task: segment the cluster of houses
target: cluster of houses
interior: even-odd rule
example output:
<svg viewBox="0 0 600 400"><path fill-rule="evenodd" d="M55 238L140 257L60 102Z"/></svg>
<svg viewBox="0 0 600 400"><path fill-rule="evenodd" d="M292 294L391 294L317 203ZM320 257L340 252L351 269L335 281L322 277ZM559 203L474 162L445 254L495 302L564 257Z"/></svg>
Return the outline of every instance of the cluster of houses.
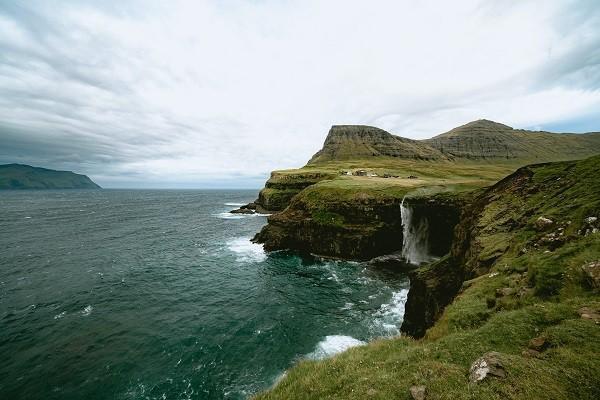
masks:
<svg viewBox="0 0 600 400"><path fill-rule="evenodd" d="M352 171L347 170L341 172L342 175L351 176L358 176L375 177L379 177L379 175L375 173L362 169L358 169L360 170ZM386 178L399 178L400 176L387 173L386 173L381 176L381 177ZM409 179L416 179L419 177L412 175L411 175L406 178Z"/></svg>

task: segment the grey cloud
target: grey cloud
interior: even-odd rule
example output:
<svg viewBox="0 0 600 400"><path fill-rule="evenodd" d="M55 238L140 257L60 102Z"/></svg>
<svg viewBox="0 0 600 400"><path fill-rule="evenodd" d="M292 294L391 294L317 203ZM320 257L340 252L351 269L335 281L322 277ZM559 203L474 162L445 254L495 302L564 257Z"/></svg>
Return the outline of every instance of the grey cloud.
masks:
<svg viewBox="0 0 600 400"><path fill-rule="evenodd" d="M361 2L304 2L274 5L270 3L168 2L37 1L1 3L0 16L14 23L25 38L21 41L0 40L0 162L21 162L94 174L110 185L213 185L260 181L273 168L299 166L320 147L329 125L336 123L371 123L409 137L427 137L472 119L484 117L527 126L573 119L586 117L593 105L600 105L600 33L598 29L600 6L594 1L555 3L546 16L552 26L541 26L536 13L531 14L531 23L518 26L524 35L534 35L548 56L531 65L513 31L505 42L502 32L485 31L499 19L529 12L530 2L503 3L465 0L447 10L448 14L461 9L462 24L450 25L448 33L425 30L417 16L408 28L381 23L381 19L415 13L429 21L445 14L421 9L412 2L391 1L372 8L373 19L361 20L360 36L345 29L363 14ZM481 73L472 65L489 65L477 55L491 47L504 51L530 68L510 70L507 75L489 59L490 73ZM305 8L318 20L310 30L294 16ZM541 96L550 106L547 110L521 100L530 96ZM482 39L459 30L471 24L488 36ZM582 101L561 100L554 90ZM557 39L554 44L544 32L547 27ZM446 35L457 40L445 43Z"/></svg>

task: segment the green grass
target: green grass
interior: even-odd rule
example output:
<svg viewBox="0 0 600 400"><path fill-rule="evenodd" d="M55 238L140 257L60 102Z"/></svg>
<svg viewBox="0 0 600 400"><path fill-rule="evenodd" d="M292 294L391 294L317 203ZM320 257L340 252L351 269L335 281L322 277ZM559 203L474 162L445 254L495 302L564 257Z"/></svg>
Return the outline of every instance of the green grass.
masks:
<svg viewBox="0 0 600 400"><path fill-rule="evenodd" d="M480 275L463 284L463 290L445 310L435 325L419 340L403 337L373 342L322 361L302 361L289 370L285 378L271 390L258 395L256 399L410 399L409 388L413 385L426 385L429 399L600 399L600 326L593 321L580 318L577 310L584 306L600 310L600 294L585 283L580 267L589 261L600 260L600 233L584 236L579 233L585 217L600 214L600 156L579 162L565 162L529 167L534 177L525 184L510 182L504 187L480 195L489 197L474 225L470 257L464 261ZM469 367L473 361L488 351L499 351L507 373L506 379L489 378L477 385L468 382ZM332 198L346 190L356 196L353 184L337 180L321 182L314 187L322 197ZM540 336L546 338L549 348L533 358L523 354L530 340ZM549 231L540 232L534 229L535 219L541 215L552 218L556 223ZM556 248L541 239L562 227L566 238ZM408 188L400 186L381 190L400 196ZM378 183L368 189L371 194L379 192ZM497 295L498 288L509 294ZM491 267L482 272L482 263Z"/></svg>

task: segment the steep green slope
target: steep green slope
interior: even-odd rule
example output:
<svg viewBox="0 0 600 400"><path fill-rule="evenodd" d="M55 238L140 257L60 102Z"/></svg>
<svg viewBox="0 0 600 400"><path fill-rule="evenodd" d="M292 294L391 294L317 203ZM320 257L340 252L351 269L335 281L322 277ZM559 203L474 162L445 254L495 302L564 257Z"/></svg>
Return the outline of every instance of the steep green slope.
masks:
<svg viewBox="0 0 600 400"><path fill-rule="evenodd" d="M258 399L368 399L411 398L410 387L423 386L428 399L595 399L600 397L600 291L600 155L585 160L535 165L522 168L490 188L473 193L454 235L454 244L450 254L438 262L421 268L413 274L403 329L420 334L437 319L421 340L404 337L380 341L352 349L325 361L300 361L271 391L258 395ZM479 382L470 382L470 367L480 356L495 351L504 371L504 378L489 376ZM418 320L419 312L427 316Z"/></svg>
<svg viewBox="0 0 600 400"><path fill-rule="evenodd" d="M0 166L0 190L39 189L97 189L101 188L85 175L78 174L68 171L59 171L18 164L6 164Z"/></svg>
<svg viewBox="0 0 600 400"><path fill-rule="evenodd" d="M600 133L575 134L543 132L514 129L506 125L486 120L478 120L453 129L436 137L421 141L450 157L458 158L494 160L499 159L518 159L530 162L537 162L558 161L582 158L600 153Z"/></svg>

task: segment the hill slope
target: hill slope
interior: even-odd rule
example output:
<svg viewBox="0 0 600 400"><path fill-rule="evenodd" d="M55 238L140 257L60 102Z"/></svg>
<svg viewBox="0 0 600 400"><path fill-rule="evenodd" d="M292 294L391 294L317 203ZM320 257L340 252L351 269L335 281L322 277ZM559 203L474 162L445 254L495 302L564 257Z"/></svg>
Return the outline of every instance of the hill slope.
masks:
<svg viewBox="0 0 600 400"><path fill-rule="evenodd" d="M403 329L412 333L428 327L436 321L419 341L403 336L354 348L324 361L301 361L270 391L258 395L256 399L355 399L411 399L410 387L422 387L428 399L594 399L600 396L600 365L598 361L600 308L600 155L584 160L533 165L522 168L490 188L474 193L455 231L453 248L450 255L435 263L420 268L411 277L411 285ZM476 383L470 381L470 368L478 358L492 351L503 367L500 376L489 376Z"/></svg>
<svg viewBox="0 0 600 400"><path fill-rule="evenodd" d="M6 164L0 166L0 190L39 189L99 189L100 187L85 175L78 174L68 171L60 171L19 164Z"/></svg>
<svg viewBox="0 0 600 400"><path fill-rule="evenodd" d="M341 125L332 127L321 150L312 157L307 165L315 165L335 161L397 158L413 160L498 160L519 161L523 163L558 161L584 158L600 153L600 133L575 134L542 132L514 129L506 125L486 120L478 120L453 129L445 133L426 140L413 140L393 135L379 128L356 125Z"/></svg>
<svg viewBox="0 0 600 400"><path fill-rule="evenodd" d="M379 128L360 125L334 125L330 130L327 136L322 149L313 156L308 164L312 164L334 160L345 160L375 157L397 157L405 159L436 160L448 159L440 151L418 141L393 135Z"/></svg>
<svg viewBox="0 0 600 400"><path fill-rule="evenodd" d="M458 127L433 138L421 141L451 157L473 159L520 159L532 161L559 161L571 159L578 159L600 153L600 133L575 134L565 133L555 133L539 131L530 131L512 128L506 125L486 120L478 120Z"/></svg>

